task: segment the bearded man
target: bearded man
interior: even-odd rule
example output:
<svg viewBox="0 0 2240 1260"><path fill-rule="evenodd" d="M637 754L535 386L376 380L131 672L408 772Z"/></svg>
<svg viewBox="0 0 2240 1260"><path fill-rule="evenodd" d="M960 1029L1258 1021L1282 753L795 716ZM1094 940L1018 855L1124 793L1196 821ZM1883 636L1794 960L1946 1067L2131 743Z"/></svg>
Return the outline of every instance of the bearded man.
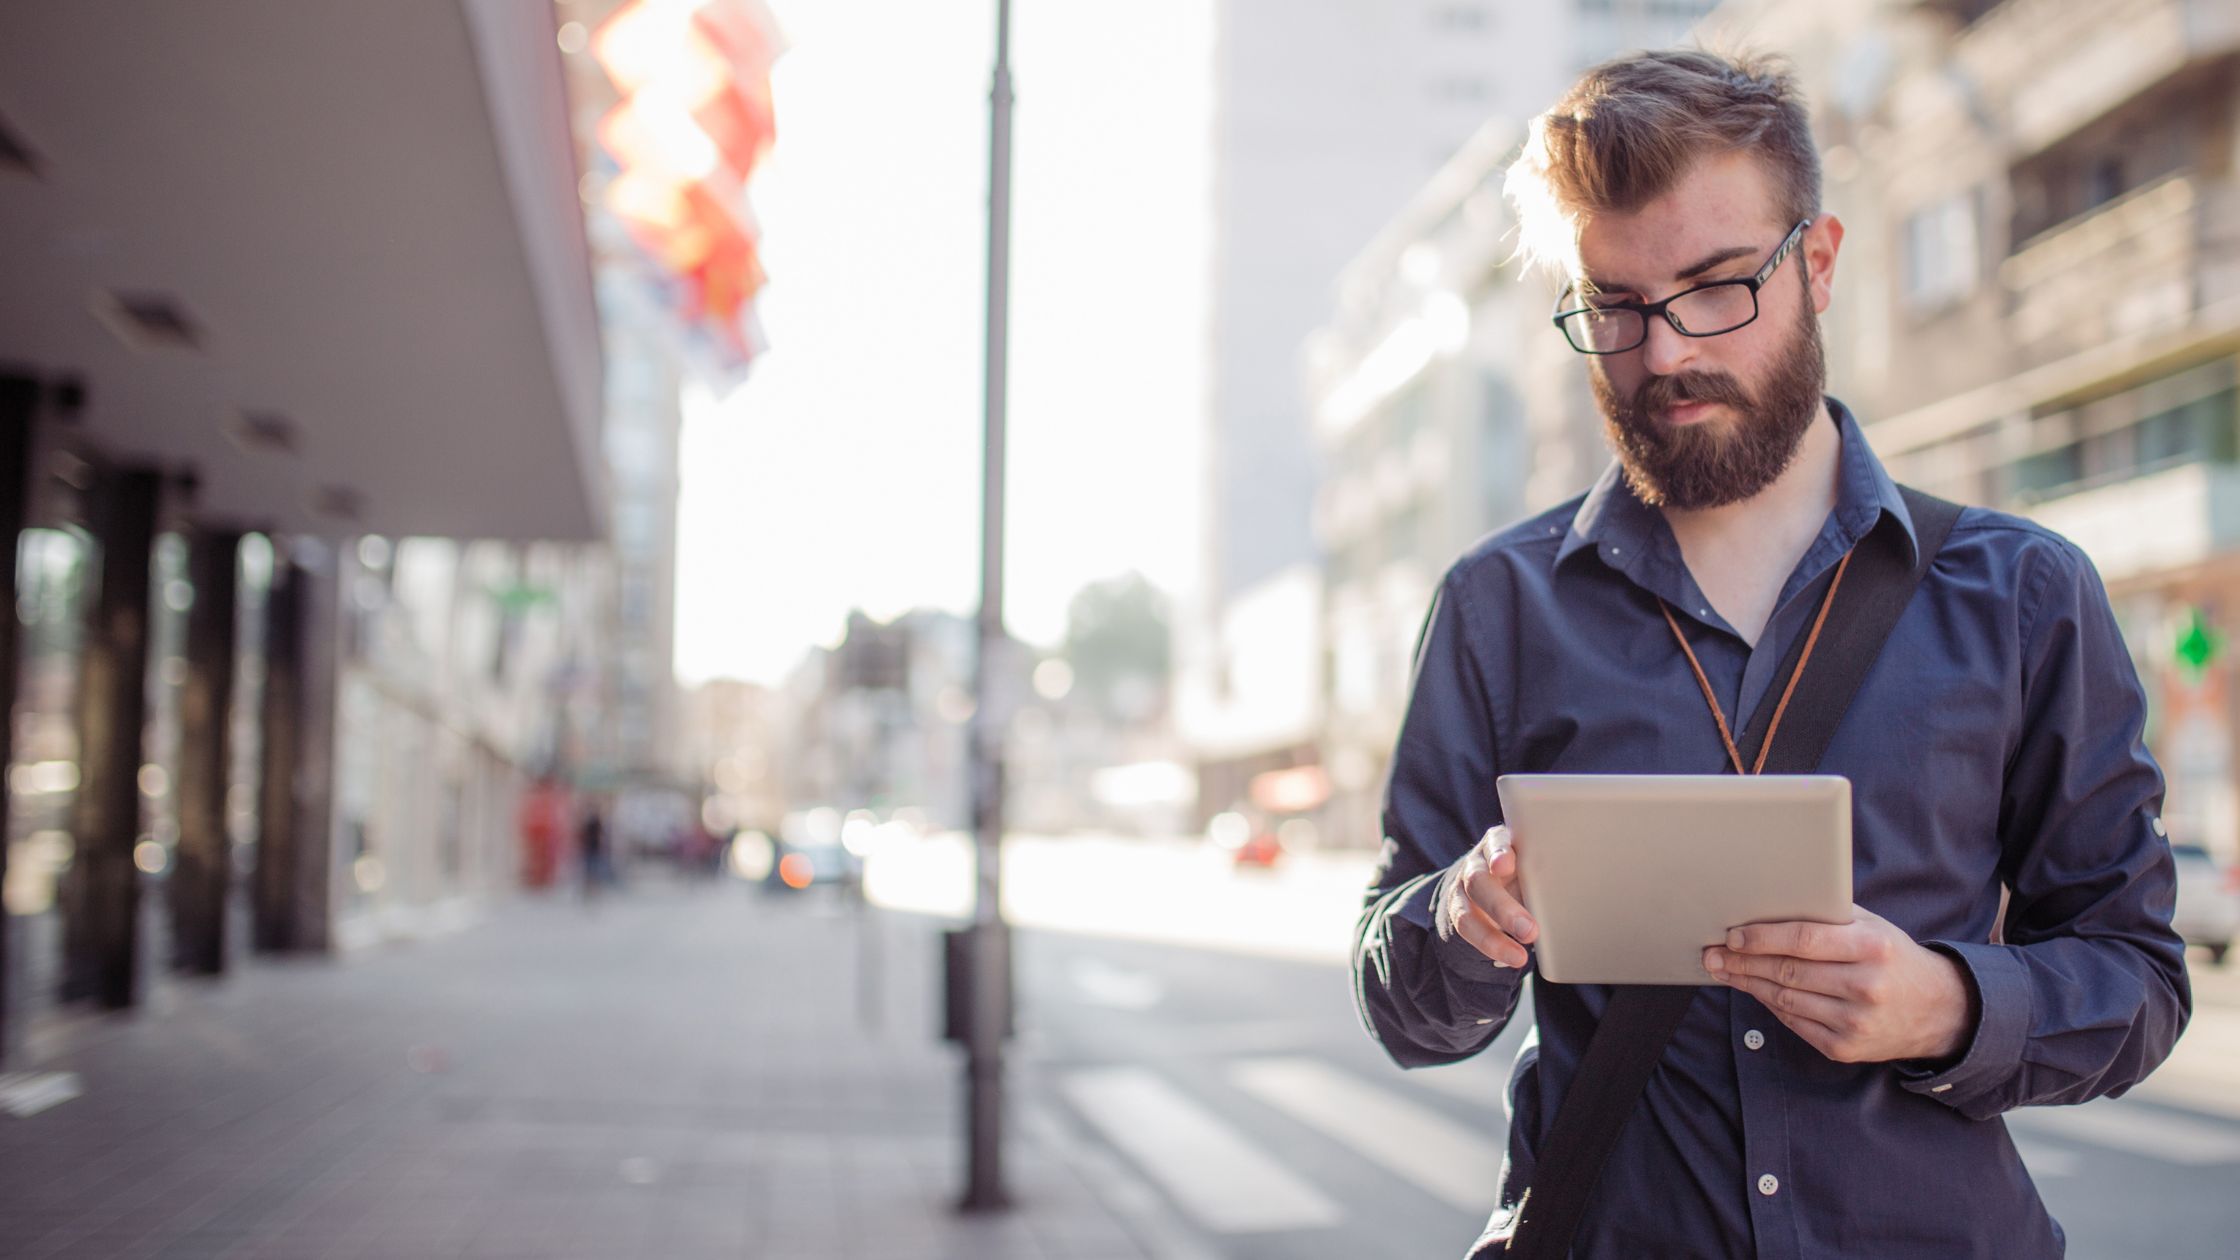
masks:
<svg viewBox="0 0 2240 1260"><path fill-rule="evenodd" d="M1492 1223L1471 1255L1533 1241L1544 1143L1615 991L1541 979L1494 781L1507 772L1718 774L1729 766L1728 718L1755 713L1858 550L1886 547L1919 577L1817 763L1852 782L1855 905L1850 924L1755 924L1703 955L1716 984L1699 987L1590 1174L1575 1231L1533 1253L1590 1257L2055 1257L2065 1246L2000 1118L2008 1110L2119 1094L2162 1062L2191 1014L2157 768L2142 743L2145 699L2095 570L2072 544L2028 520L1969 506L1928 532L1871 450L1858 418L1827 394L1818 318L1832 304L1843 225L1820 205L1820 164L1796 84L1774 64L1692 50L1635 55L1592 69L1534 126L1508 181L1528 250L1564 280L1552 328L1582 355L1617 461L1587 495L1480 542L1447 571L1426 623L1386 793L1384 856L1355 939L1354 973L1363 1022L1402 1066L1444 1064L1478 1053L1504 1029L1532 976L1536 1026L1512 1068L1508 1155Z"/></svg>

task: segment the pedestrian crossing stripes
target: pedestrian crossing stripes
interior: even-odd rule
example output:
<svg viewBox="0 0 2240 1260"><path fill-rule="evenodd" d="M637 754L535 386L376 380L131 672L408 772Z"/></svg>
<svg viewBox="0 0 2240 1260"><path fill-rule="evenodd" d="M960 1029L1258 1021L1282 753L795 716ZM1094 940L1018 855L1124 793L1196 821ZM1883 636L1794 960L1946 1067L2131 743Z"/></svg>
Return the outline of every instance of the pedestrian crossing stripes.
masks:
<svg viewBox="0 0 2240 1260"><path fill-rule="evenodd" d="M1078 1111L1204 1228L1223 1234L1316 1228L1335 1224L1341 1214L1335 1202L1249 1141L1242 1133L1147 1069L1115 1066L1068 1073L1061 1087Z"/></svg>
<svg viewBox="0 0 2240 1260"><path fill-rule="evenodd" d="M27 1118L80 1096L83 1091L79 1075L73 1072L19 1072L0 1074L0 1109L18 1118Z"/></svg>
<svg viewBox="0 0 2240 1260"><path fill-rule="evenodd" d="M1501 1159L1498 1111L1488 1117L1495 1133L1477 1130L1421 1104L1370 1084L1309 1056L1247 1059L1231 1066L1230 1076L1245 1092L1321 1132L1445 1202L1466 1211L1481 1211L1496 1200Z"/></svg>
<svg viewBox="0 0 2240 1260"><path fill-rule="evenodd" d="M1062 1077L1062 1090L1092 1126L1201 1227L1220 1234L1319 1228L1337 1224L1344 1212L1337 1201L1286 1165L1291 1152L1273 1151L1148 1067L1114 1066L1075 1070ZM1457 1210L1478 1215L1496 1199L1504 1139L1498 1100L1448 1110L1310 1055L1267 1055L1230 1058L1220 1076L1243 1097L1299 1123ZM2174 1166L2240 1165L2240 1128L2129 1101L2104 1100L2080 1107L2023 1109L2007 1117L2024 1162L2039 1179L2075 1178L2100 1165L2090 1151L2116 1152Z"/></svg>

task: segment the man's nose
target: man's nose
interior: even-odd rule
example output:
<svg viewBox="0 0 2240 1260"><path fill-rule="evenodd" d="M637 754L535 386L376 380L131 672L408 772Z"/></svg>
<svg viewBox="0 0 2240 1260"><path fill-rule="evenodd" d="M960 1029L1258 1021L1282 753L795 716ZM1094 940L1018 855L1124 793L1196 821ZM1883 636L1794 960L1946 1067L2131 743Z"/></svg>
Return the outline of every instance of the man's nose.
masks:
<svg viewBox="0 0 2240 1260"><path fill-rule="evenodd" d="M1696 340L1682 335L1661 315L1647 318L1647 338L1642 347L1643 365L1652 375L1671 376L1690 365L1697 349Z"/></svg>

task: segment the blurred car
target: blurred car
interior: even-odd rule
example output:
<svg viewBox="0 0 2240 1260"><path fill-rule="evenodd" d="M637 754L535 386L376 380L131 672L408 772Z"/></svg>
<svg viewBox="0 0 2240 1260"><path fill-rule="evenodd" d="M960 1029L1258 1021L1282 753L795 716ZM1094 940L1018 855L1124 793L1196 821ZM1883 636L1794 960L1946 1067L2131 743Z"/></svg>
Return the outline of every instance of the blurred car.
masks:
<svg viewBox="0 0 2240 1260"><path fill-rule="evenodd" d="M1274 867L1283 854L1283 848L1275 834L1267 831L1255 832L1235 850L1234 859L1236 866L1269 869Z"/></svg>
<svg viewBox="0 0 2240 1260"><path fill-rule="evenodd" d="M2173 925L2188 944L2206 947L2213 965L2222 965L2240 931L2240 868L2221 869L2206 849L2196 845L2179 844L2171 846L2177 869L2177 897Z"/></svg>
<svg viewBox="0 0 2240 1260"><path fill-rule="evenodd" d="M763 880L766 890L779 893L805 890L818 886L852 887L860 882L862 872L861 859L840 843L834 842L795 844L780 843L776 845L776 856Z"/></svg>

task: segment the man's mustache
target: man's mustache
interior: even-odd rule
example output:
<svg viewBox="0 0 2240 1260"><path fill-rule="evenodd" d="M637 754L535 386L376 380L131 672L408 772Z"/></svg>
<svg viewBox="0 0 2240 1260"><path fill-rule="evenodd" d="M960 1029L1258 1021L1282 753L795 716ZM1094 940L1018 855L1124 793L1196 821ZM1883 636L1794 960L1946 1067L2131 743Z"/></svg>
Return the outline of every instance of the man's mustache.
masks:
<svg viewBox="0 0 2240 1260"><path fill-rule="evenodd" d="M1733 377L1723 372L1688 371L1669 375L1649 377L1636 391L1633 404L1636 415L1650 416L1680 402L1697 402L1721 404L1746 409L1751 405L1750 397Z"/></svg>

